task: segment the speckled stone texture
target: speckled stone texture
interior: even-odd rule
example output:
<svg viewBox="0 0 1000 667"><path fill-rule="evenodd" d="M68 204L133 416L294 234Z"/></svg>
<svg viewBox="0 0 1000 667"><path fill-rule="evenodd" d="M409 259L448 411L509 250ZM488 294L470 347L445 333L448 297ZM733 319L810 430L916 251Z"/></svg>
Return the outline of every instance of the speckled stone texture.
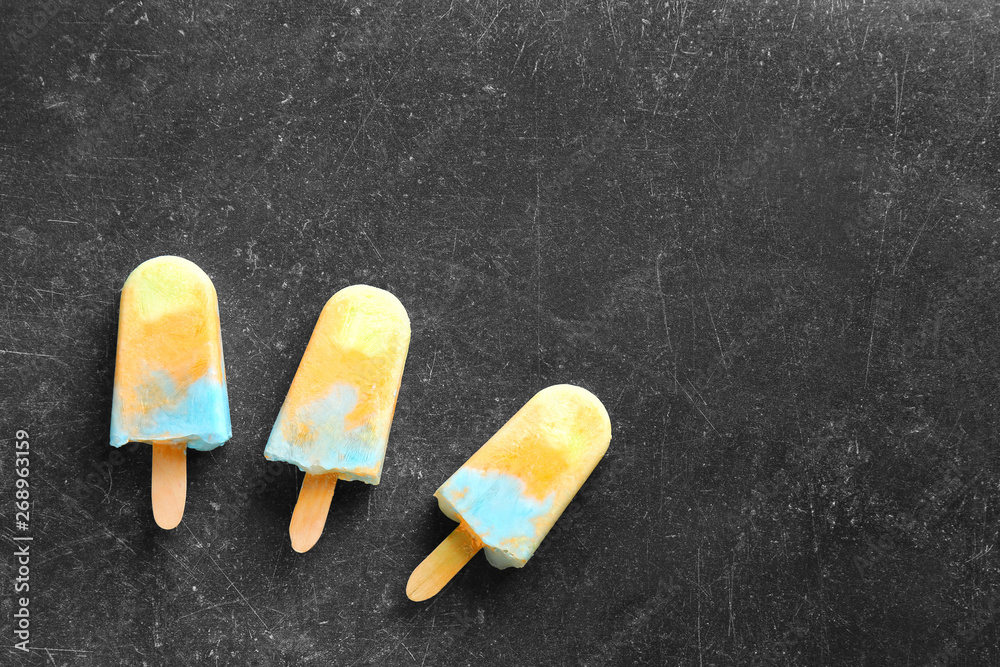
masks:
<svg viewBox="0 0 1000 667"><path fill-rule="evenodd" d="M5 3L0 11L0 524L7 554L0 559L0 632L12 646L15 430L31 433L31 655L4 648L4 665L587 665L987 665L1000 663L1000 490L1000 253L998 220L1000 13L989 0L655 0L643 2L395 2L159 0ZM218 290L234 436L223 449L190 455L186 513L176 531L157 529L150 513L148 448L108 446L119 289L134 266L161 253L185 256L206 270ZM321 541L305 556L291 552L286 531L302 475L292 466L264 461L262 450L323 302L354 282L388 289L407 306L413 336L380 486L340 485ZM540 388L562 382L585 386L607 405L614 436L607 455L524 570L497 571L477 556L436 599L414 605L403 594L408 574L454 527L433 500L433 491Z"/></svg>

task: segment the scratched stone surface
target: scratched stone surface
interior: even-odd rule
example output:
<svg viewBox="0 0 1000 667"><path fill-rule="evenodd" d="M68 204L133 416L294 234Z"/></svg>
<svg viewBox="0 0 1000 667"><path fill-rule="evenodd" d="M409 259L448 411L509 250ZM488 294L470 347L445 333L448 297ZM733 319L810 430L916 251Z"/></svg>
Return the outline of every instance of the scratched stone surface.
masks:
<svg viewBox="0 0 1000 667"><path fill-rule="evenodd" d="M579 2L161 1L53 2L4 3L0 67L0 520L0 626L5 665L955 665L1000 664L998 393L1000 386L999 14L990 0L667 0ZM219 296L235 437L220 450L191 454L185 520L170 533L154 527L149 501L150 450L107 445L119 292L131 268L160 253L186 256L209 272ZM336 289L363 282L393 291L410 312L413 334L381 486L341 483L321 541L305 556L290 551L286 529L302 474L289 466L266 464L261 452L320 309ZM524 570L497 571L479 555L433 600L414 605L403 594L408 574L453 527L431 498L436 487L537 390L560 381L581 384L606 402L615 434L606 457ZM31 433L31 653L14 650L14 433Z"/></svg>

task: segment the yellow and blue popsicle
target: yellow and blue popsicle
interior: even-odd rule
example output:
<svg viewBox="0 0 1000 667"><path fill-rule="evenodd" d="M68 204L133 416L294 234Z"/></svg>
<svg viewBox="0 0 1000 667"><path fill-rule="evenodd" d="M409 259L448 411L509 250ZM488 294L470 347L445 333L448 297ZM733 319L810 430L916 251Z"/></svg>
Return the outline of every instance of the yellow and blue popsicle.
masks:
<svg viewBox="0 0 1000 667"><path fill-rule="evenodd" d="M413 601L426 599L437 593L480 548L484 549L488 561L497 568L523 567L605 453L611 438L611 427L607 411L597 397L581 387L563 384L549 387L537 393L491 438L435 492L440 509L460 525L415 571L407 584L407 594Z"/></svg>
<svg viewBox="0 0 1000 667"><path fill-rule="evenodd" d="M211 280L197 265L181 257L163 256L148 260L132 271L124 285L121 296L110 436L111 446L120 447L129 442L143 442L153 444L153 510L158 524L167 529L175 527L182 517L186 491L185 447L205 451L221 446L232 436L217 295Z"/></svg>
<svg viewBox="0 0 1000 667"><path fill-rule="evenodd" d="M410 323L405 309L396 297L386 291L366 285L354 285L338 291L324 306L268 440L264 454L267 459L294 464L306 473L290 526L292 545L296 551L305 552L313 546L322 532L337 479L359 480L376 486L380 480L386 449L410 339Z"/></svg>

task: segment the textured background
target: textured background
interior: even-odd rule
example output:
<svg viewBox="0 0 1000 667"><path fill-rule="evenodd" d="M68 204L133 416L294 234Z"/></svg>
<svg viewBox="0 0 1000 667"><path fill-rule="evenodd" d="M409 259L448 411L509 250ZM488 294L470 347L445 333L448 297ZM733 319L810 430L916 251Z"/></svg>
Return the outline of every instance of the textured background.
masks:
<svg viewBox="0 0 1000 667"><path fill-rule="evenodd" d="M0 498L2 647L13 645L13 435L24 427L32 441L32 654L6 653L13 664L92 665L980 665L1000 663L998 388L1000 377L998 15L991 0L754 0L361 2L126 0L70 4L5 3L0 94ZM181 254L207 269L219 292L235 436L224 448L190 456L187 513L172 533L154 527L149 504L149 449L132 446L119 458L107 444L119 289L132 267L158 254ZM336 289L359 281L392 290L409 309L414 331L381 486L341 483L321 542L305 556L289 549L286 528L302 475L289 466L265 466L262 448L321 306ZM403 595L407 575L452 527L432 502L433 490L537 390L555 382L579 383L604 399L615 434L608 454L526 569L496 571L480 556L431 602L413 605Z"/></svg>

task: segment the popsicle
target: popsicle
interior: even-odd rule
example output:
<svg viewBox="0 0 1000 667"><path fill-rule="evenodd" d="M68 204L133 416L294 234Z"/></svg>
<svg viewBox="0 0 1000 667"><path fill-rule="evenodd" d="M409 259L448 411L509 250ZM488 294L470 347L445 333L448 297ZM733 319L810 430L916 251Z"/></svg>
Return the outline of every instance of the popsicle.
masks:
<svg viewBox="0 0 1000 667"><path fill-rule="evenodd" d="M183 515L186 496L186 448L207 451L222 445L232 436L216 289L209 278L196 264L177 256L159 256L141 264L127 277L121 296L110 436L110 444L118 448L131 441L149 443L153 446L151 491L154 519L161 528L172 529L178 525Z"/></svg>
<svg viewBox="0 0 1000 667"><path fill-rule="evenodd" d="M407 584L407 596L415 602L433 597L482 548L489 563L498 568L523 567L605 453L611 438L611 427L607 411L597 397L581 387L565 384L548 387L537 393L492 437L435 492L440 510L460 524L413 572Z"/></svg>
<svg viewBox="0 0 1000 667"><path fill-rule="evenodd" d="M290 462L306 473L288 529L293 549L301 554L312 548L322 534L337 480L359 480L376 486L380 480L386 448L410 339L410 323L405 309L395 296L379 288L358 284L338 291L324 306L269 437L264 454L268 460Z"/></svg>

